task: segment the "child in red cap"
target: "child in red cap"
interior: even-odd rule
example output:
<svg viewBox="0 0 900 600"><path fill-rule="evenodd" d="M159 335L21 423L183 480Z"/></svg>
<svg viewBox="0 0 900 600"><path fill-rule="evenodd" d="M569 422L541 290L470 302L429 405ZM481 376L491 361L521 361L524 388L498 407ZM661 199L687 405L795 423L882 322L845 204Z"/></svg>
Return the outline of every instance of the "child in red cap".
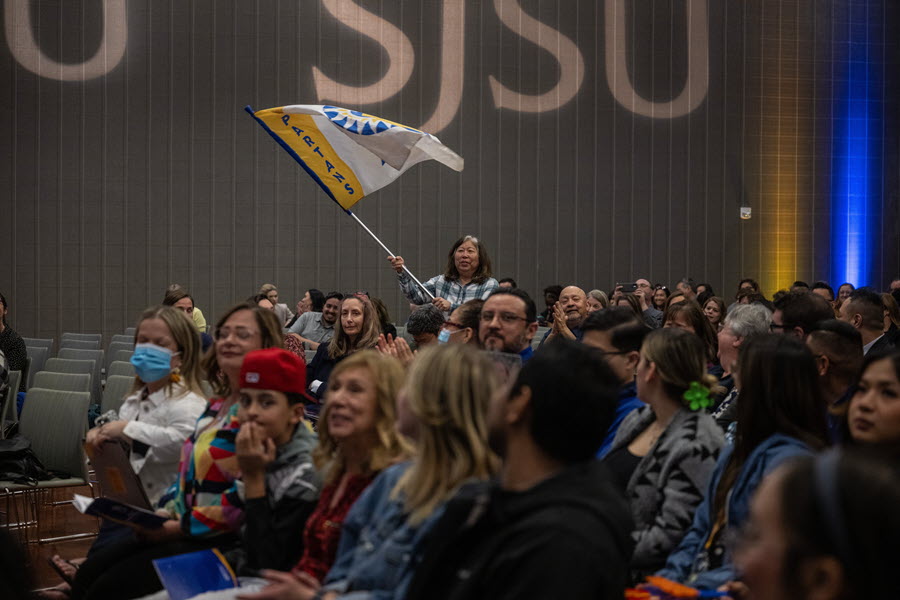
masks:
<svg viewBox="0 0 900 600"><path fill-rule="evenodd" d="M234 556L228 557L238 569L287 569L297 562L302 553L302 532L306 519L315 507L322 482L313 465L312 453L317 444L317 436L304 418L306 366L298 356L280 348L269 348L246 353L240 375L240 393L238 417L242 425L236 439L236 454L240 468L246 505L245 522L242 533L246 561Z"/></svg>

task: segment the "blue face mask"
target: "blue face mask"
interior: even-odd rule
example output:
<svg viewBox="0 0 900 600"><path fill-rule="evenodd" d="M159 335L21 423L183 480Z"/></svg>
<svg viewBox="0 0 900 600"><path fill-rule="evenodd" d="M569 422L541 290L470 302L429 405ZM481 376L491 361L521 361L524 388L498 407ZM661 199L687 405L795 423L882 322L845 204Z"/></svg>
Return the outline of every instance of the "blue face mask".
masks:
<svg viewBox="0 0 900 600"><path fill-rule="evenodd" d="M130 361L134 367L139 378L145 383L149 383L158 381L169 376L171 372L171 358L175 353L168 349L151 343L136 344L135 349Z"/></svg>

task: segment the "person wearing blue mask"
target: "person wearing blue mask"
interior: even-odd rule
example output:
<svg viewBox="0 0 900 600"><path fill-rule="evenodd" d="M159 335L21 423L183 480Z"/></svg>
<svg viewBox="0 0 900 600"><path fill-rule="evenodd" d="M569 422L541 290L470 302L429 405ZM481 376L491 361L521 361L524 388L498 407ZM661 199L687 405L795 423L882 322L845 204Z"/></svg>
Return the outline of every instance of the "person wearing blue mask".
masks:
<svg viewBox="0 0 900 600"><path fill-rule="evenodd" d="M174 480L177 473L181 447L193 429L206 404L200 382L200 348L199 339L182 312L172 307L161 306L148 309L142 316L136 329L134 353L131 360L137 375L131 394L127 397L119 411L118 418L88 431L86 442L98 447L110 441L120 441L130 446L130 462L141 480L150 501L154 504Z"/></svg>
<svg viewBox="0 0 900 600"><path fill-rule="evenodd" d="M207 404L200 383L200 340L189 317L175 307L162 305L149 308L141 316L136 328L134 353L131 360L137 374L131 391L116 414L106 413L104 423L88 431L85 442L97 450L111 442L124 443L129 449L129 459L145 490L148 499L153 506L177 477L181 449ZM131 529L104 521L99 534L87 556L131 533ZM67 593L82 560L66 560L55 554L48 561L66 582L55 590Z"/></svg>

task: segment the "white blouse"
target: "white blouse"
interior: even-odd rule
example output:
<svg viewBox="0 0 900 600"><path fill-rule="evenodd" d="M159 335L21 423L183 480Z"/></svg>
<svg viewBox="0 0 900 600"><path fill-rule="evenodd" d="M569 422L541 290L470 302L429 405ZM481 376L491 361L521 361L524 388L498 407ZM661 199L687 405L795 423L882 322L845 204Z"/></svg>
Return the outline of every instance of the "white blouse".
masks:
<svg viewBox="0 0 900 600"><path fill-rule="evenodd" d="M206 408L206 401L203 397L177 384L171 386L172 396L167 395L168 386L162 388L141 401L142 389L131 395L125 400L118 413L121 420L129 421L123 431L126 436L149 446L144 456L131 450L130 459L132 467L141 480L151 504L155 504L177 477L182 446L193 431L196 421Z"/></svg>

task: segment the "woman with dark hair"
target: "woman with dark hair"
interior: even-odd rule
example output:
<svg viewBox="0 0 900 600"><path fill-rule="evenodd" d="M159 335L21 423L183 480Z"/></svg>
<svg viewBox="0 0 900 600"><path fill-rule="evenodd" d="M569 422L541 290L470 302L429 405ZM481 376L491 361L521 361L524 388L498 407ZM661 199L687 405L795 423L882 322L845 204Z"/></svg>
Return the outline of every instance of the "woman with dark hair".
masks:
<svg viewBox="0 0 900 600"><path fill-rule="evenodd" d="M847 424L850 439L856 444L900 448L900 351L893 350L887 353L871 354L866 356L855 392L851 398L847 412Z"/></svg>
<svg viewBox="0 0 900 600"><path fill-rule="evenodd" d="M735 550L735 561L742 575L741 582L730 582L725 588L734 600L764 599L769 600L861 600L900 597L900 581L894 572L900 552L900 510L900 482L888 467L868 457L842 455L832 451L814 458L804 457L780 468L762 482L752 502L748 525Z"/></svg>
<svg viewBox="0 0 900 600"><path fill-rule="evenodd" d="M491 261L484 245L475 236L467 235L458 239L448 253L447 264L444 274L433 277L424 283L424 287L435 298L431 300L412 280L403 268L405 262L401 256L388 257L392 267L397 273L401 289L411 303L419 305L431 302L448 315L465 302L476 298L484 300L499 287L497 280L493 278Z"/></svg>
<svg viewBox="0 0 900 600"><path fill-rule="evenodd" d="M713 327L714 332L718 332L726 316L726 306L723 298L715 296L710 296L702 305L704 314Z"/></svg>
<svg viewBox="0 0 900 600"><path fill-rule="evenodd" d="M631 412L620 425L611 449L604 460L620 480L630 504L635 526L631 536L636 545L631 561L632 574L638 579L659 569L687 531L697 505L701 502L720 449L724 444L723 434L706 410L717 390L716 378L706 373L706 355L704 346L697 337L682 330L669 328L655 330L648 334L642 345L637 370L637 395L648 405Z"/></svg>
<svg viewBox="0 0 900 600"><path fill-rule="evenodd" d="M724 447L712 476L703 501L695 513L692 526L658 575L701 588L715 588L737 578L727 542L746 523L751 497L765 475L790 458L812 454L825 446L826 426L816 362L809 349L799 339L782 335L766 335L748 340L738 357L741 392L737 407L738 418L734 445Z"/></svg>
<svg viewBox="0 0 900 600"><path fill-rule="evenodd" d="M309 393L318 400L322 399L328 386L328 379L336 364L357 350L374 348L381 333L381 325L376 311L370 299L363 295L353 295L344 298L340 305L339 316L334 327L334 334L329 343L320 344L314 357L307 366L307 378ZM310 406L307 411L312 415L318 414L318 406Z"/></svg>
<svg viewBox="0 0 900 600"><path fill-rule="evenodd" d="M669 289L664 285L656 283L652 297L652 306L658 310L664 311L666 307L667 301L671 293Z"/></svg>
<svg viewBox="0 0 900 600"><path fill-rule="evenodd" d="M214 349L203 358L202 366L215 393L196 422L193 432L182 447L179 471L176 481L159 502L170 518L159 529L143 530L141 538L113 544L91 556L78 570L72 589L72 598L137 598L162 588L152 564L153 559L214 547L224 549L236 544L244 515L244 501L238 481L239 471L235 449L235 441L240 425L237 417L240 394L238 383L244 355L253 350L283 346L281 326L273 311L243 303L230 309L216 324Z"/></svg>
<svg viewBox="0 0 900 600"><path fill-rule="evenodd" d="M168 289L162 303L165 306L171 306L183 312L187 318L193 322L193 314L195 310L193 297L183 288L179 287L174 289ZM198 331L200 338L202 352L206 352L213 342L212 336L204 331Z"/></svg>
<svg viewBox="0 0 900 600"><path fill-rule="evenodd" d="M393 338L397 338L397 331L395 326L391 321L390 315L386 305L380 298L371 297L369 298L377 313L381 329L381 333L386 336L390 334Z"/></svg>
<svg viewBox="0 0 900 600"><path fill-rule="evenodd" d="M8 305L6 298L0 292L0 349L6 357L7 367L9 371L24 371L27 359L27 350L24 341L18 333L9 326L7 321ZM25 391L26 383L26 377L22 377L19 386L19 391Z"/></svg>
<svg viewBox="0 0 900 600"><path fill-rule="evenodd" d="M643 312L641 308L640 302L635 294L631 293L623 293L614 301L613 306L630 309L639 320L643 321Z"/></svg>
<svg viewBox="0 0 900 600"><path fill-rule="evenodd" d="M707 360L710 365L716 364L718 360L717 355L717 333L708 319L695 301L687 301L670 305L666 311L662 327L669 328L675 327L685 330L697 336L703 343L706 349Z"/></svg>
<svg viewBox="0 0 900 600"><path fill-rule="evenodd" d="M441 340L441 335L446 335L446 342L457 343L470 343L480 348L478 336L480 325L480 314L484 301L479 298L468 301L452 312L449 319L445 323L438 340Z"/></svg>

